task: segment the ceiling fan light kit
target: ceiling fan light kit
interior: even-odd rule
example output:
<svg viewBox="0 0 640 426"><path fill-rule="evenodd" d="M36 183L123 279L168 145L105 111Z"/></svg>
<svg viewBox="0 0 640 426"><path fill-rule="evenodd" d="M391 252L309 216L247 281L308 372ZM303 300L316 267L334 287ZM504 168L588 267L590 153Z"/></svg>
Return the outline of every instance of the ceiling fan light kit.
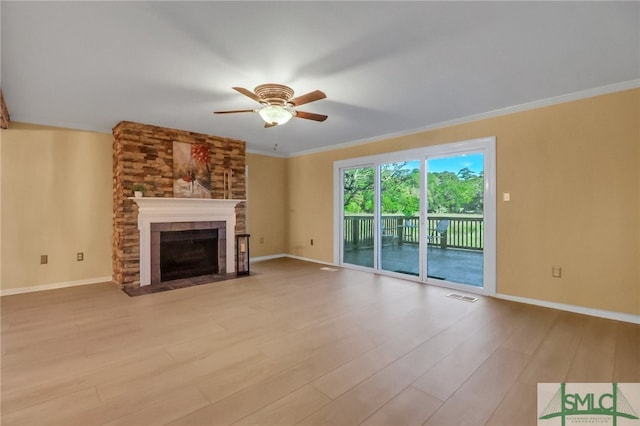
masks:
<svg viewBox="0 0 640 426"><path fill-rule="evenodd" d="M265 122L266 124L279 125L287 123L295 114L295 112L292 108L287 106L270 105L266 105L256 110L260 116Z"/></svg>
<svg viewBox="0 0 640 426"><path fill-rule="evenodd" d="M287 123L291 118L296 117L322 122L328 119L326 115L311 113L300 111L296 111L294 107L326 98L326 96L320 89L292 99L294 92L290 87L280 84L270 83L257 86L253 92L247 89L240 87L233 87L233 89L261 104L262 107L252 110L217 111L213 114L243 113L246 112L257 112L264 121L267 128Z"/></svg>

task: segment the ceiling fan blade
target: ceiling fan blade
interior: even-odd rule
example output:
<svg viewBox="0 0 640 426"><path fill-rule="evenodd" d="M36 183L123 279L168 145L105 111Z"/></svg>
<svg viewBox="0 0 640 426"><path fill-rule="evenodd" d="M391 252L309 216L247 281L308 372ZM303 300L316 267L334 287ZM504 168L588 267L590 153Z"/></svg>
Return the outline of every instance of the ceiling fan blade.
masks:
<svg viewBox="0 0 640 426"><path fill-rule="evenodd" d="M301 118L308 119L321 122L325 121L328 117L327 115L318 114L300 111L296 111L296 117Z"/></svg>
<svg viewBox="0 0 640 426"><path fill-rule="evenodd" d="M223 111L215 111L214 114L223 114L238 113L255 112L255 110L253 109L247 109L243 110L239 110Z"/></svg>
<svg viewBox="0 0 640 426"><path fill-rule="evenodd" d="M233 87L233 89L246 96L254 100L259 103L264 103L264 101L257 95L251 91L245 88L239 87Z"/></svg>
<svg viewBox="0 0 640 426"><path fill-rule="evenodd" d="M289 100L287 102L295 106L298 106L315 101L326 98L326 94L320 90L316 90L300 96Z"/></svg>

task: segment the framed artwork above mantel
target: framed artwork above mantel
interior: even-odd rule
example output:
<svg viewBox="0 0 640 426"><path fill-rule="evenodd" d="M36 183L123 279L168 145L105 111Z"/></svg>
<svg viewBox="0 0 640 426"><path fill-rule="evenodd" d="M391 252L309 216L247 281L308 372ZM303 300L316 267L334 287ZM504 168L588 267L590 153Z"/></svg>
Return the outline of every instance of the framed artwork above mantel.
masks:
<svg viewBox="0 0 640 426"><path fill-rule="evenodd" d="M173 141L173 189L175 198L211 198L211 173L210 158L211 154L209 145L197 144Z"/></svg>

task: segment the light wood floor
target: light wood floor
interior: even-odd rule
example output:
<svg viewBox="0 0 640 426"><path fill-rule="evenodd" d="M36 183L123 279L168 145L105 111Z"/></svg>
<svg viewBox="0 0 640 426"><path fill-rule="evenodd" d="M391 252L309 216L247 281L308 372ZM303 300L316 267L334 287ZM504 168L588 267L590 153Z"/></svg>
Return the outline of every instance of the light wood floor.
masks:
<svg viewBox="0 0 640 426"><path fill-rule="evenodd" d="M130 298L110 283L2 297L1 425L252 425L335 425L536 425L536 383L541 382L640 382L640 326L487 298L471 303L445 297L446 289L350 270L324 271L319 265L286 258L253 265L255 276L213 284Z"/></svg>

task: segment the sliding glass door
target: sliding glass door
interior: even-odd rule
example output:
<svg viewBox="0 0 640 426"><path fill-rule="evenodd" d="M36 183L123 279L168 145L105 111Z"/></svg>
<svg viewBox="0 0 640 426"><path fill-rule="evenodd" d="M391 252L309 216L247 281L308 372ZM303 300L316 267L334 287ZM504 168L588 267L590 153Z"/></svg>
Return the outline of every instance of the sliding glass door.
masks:
<svg viewBox="0 0 640 426"><path fill-rule="evenodd" d="M427 275L428 279L445 281L478 287L483 287L483 279L484 181L484 156L482 152L430 158L426 160L427 177L426 218L427 225L426 240L427 246L426 255Z"/></svg>
<svg viewBox="0 0 640 426"><path fill-rule="evenodd" d="M337 162L334 166L336 182L340 183L336 193L336 205L341 207L336 212L336 263L454 288L490 294L495 292L495 141L492 137L482 139Z"/></svg>
<svg viewBox="0 0 640 426"><path fill-rule="evenodd" d="M373 167L356 167L342 170L343 197L342 208L343 262L354 265L373 268L375 259L374 248L376 236L374 218L375 194L375 171Z"/></svg>
<svg viewBox="0 0 640 426"><path fill-rule="evenodd" d="M420 192L420 161L416 160L380 164L380 205L378 219L380 226L380 269L388 271L417 276L420 275L419 234Z"/></svg>

